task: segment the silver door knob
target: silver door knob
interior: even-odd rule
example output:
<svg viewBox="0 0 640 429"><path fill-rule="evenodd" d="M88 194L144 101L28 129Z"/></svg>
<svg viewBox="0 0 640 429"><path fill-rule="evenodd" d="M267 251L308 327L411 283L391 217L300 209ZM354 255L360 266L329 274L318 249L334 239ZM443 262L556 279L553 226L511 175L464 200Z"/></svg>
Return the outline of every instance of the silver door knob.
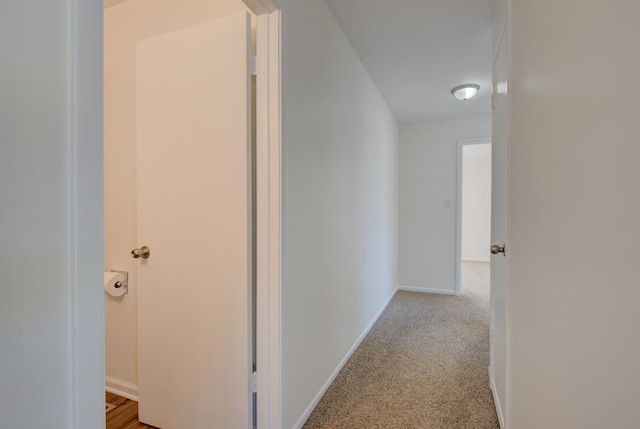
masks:
<svg viewBox="0 0 640 429"><path fill-rule="evenodd" d="M136 248L131 251L131 256L135 259L142 258L147 260L150 256L150 248L147 246L143 246L140 248Z"/></svg>
<svg viewBox="0 0 640 429"><path fill-rule="evenodd" d="M501 252L504 256L505 252L505 245L502 246L502 247L498 245L492 245L490 249L491 253L494 255L500 254Z"/></svg>

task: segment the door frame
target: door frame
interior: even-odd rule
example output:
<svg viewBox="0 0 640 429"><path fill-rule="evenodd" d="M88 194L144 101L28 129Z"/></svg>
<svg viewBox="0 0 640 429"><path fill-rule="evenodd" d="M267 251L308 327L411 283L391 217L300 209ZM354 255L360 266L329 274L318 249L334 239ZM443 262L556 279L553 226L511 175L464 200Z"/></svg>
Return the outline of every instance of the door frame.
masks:
<svg viewBox="0 0 640 429"><path fill-rule="evenodd" d="M71 97L69 130L72 136L70 162L70 188L73 192L69 205L73 214L71 244L74 260L70 269L72 295L69 308L71 315L70 338L72 376L70 412L74 428L97 427L96 422L104 421L104 410L100 398L104 399L104 321L103 317L104 297L102 286L88 287L103 280L103 217L101 213L104 192L101 173L103 146L103 24L104 8L101 0L71 0L70 43L70 87ZM280 332L281 310L281 112L281 13L273 0L242 0L258 18L257 121L257 280L258 284L257 309L258 340L257 345L259 375L258 392L258 425L260 429L279 428L281 419L281 345ZM78 249L94 249L90 253Z"/></svg>
<svg viewBox="0 0 640 429"><path fill-rule="evenodd" d="M462 251L462 215L463 205L462 201L463 195L462 181L463 177L463 154L464 146L467 146L481 144L491 144L492 140L491 137L484 137L480 138L457 139L457 177L456 181L457 185L456 202L456 249L455 280L456 278L455 291L456 295L460 296L462 292L461 287L461 273Z"/></svg>
<svg viewBox="0 0 640 429"><path fill-rule="evenodd" d="M281 65L281 13L272 0L242 0L257 15L256 70L256 181L256 291L256 367L257 429L277 429L281 427L281 251L282 218L281 214L282 152L282 132L281 125L282 97L281 84L282 80Z"/></svg>

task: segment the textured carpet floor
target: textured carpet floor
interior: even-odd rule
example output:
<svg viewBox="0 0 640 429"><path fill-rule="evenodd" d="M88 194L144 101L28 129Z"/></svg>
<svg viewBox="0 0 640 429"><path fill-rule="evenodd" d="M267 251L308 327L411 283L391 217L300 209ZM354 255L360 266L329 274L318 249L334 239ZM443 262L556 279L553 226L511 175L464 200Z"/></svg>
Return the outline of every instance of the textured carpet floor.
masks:
<svg viewBox="0 0 640 429"><path fill-rule="evenodd" d="M463 263L463 295L459 297L405 292L398 292L371 331L332 384L304 426L305 429L319 428L370 429L499 429L498 422L488 380L489 350L489 269L486 263Z"/></svg>

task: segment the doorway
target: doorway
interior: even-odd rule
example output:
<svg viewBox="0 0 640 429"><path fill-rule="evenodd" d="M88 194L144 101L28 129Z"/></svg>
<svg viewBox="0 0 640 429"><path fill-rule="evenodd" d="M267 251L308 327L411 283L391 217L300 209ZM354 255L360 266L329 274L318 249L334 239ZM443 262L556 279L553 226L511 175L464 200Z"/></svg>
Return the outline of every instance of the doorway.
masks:
<svg viewBox="0 0 640 429"><path fill-rule="evenodd" d="M456 285L456 295L469 293L478 295L489 301L490 269L491 213L491 165L492 161L491 146L491 139L487 138L458 140L457 157L457 202Z"/></svg>
<svg viewBox="0 0 640 429"><path fill-rule="evenodd" d="M139 315L142 302L136 302L141 278L140 268L159 257L158 248L148 243L152 249L149 261L130 258L131 249L143 246L138 242L140 213L139 204L139 181L137 175L139 155L136 151L140 129L139 90L136 79L140 69L136 56L138 42L182 31L215 19L241 12L253 11L257 35L256 48L265 68L255 77L254 114L255 145L249 151L255 164L255 181L248 192L249 205L256 209L252 227L248 227L248 240L264 250L254 251L254 257L248 256L248 277L255 276L254 281L261 285L254 302L255 313L248 312L249 319L262 321L260 329L250 329L259 336L245 348L254 348L256 361L248 363L244 386L249 386L252 379L251 367L263 369L257 409L251 412L261 428L277 427L279 404L277 395L270 396L271 390L278 390L279 374L268 369L277 367L279 345L277 331L278 315L278 285L274 280L280 277L264 276L265 264L269 274L278 274L272 267L279 262L279 232L269 219L279 214L279 163L273 162L279 159L279 80L273 77L279 77L279 15L271 1L251 2L234 1L196 2L165 2L161 4L140 0L127 0L105 10L105 271L117 269L129 272L129 295L116 298L105 295L106 377L107 389L127 398L139 400L140 338L138 334L140 325ZM117 26L110 22L118 12L121 19ZM265 253L263 241L270 244ZM145 19L135 20L136 13ZM113 104L113 98L118 98L121 102ZM153 73L147 73L146 83ZM268 346L269 353L261 351ZM196 168L188 170L197 174Z"/></svg>

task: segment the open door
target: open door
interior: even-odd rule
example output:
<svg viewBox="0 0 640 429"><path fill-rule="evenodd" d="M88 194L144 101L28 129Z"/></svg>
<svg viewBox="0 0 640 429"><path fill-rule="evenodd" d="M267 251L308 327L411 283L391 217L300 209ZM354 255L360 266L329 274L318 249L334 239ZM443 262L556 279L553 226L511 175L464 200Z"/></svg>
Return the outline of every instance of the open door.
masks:
<svg viewBox="0 0 640 429"><path fill-rule="evenodd" d="M492 190L491 251L492 255L491 260L491 335L490 358L491 364L490 381L501 426L505 428L504 411L506 396L507 352L507 267L509 254L508 241L508 216L507 212L508 192L509 105L508 88L508 46L509 40L508 29L505 24L494 63L493 88L494 94L492 163Z"/></svg>
<svg viewBox="0 0 640 429"><path fill-rule="evenodd" d="M138 247L149 246L149 259L141 258L138 272L139 416L141 421L163 429L248 428L252 423L250 376L252 371L251 334L251 225L250 74L248 66L250 57L250 18L242 13L139 42L137 52L137 113Z"/></svg>

